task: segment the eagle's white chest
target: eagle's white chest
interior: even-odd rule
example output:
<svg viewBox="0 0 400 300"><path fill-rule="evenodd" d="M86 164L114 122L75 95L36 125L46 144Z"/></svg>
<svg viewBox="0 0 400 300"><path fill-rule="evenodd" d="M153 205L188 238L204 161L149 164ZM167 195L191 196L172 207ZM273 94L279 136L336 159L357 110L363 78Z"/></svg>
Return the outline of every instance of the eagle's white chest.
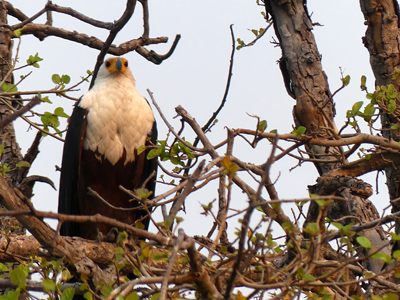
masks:
<svg viewBox="0 0 400 300"><path fill-rule="evenodd" d="M139 93L136 89L132 80L119 76L95 85L87 94L83 96L79 105L83 108L88 110L87 119L86 135L84 141L83 148L87 150L97 151L114 165L123 155L125 148L126 154L126 163L135 160L135 152L140 146L145 144L148 134L151 132L154 121L154 117L151 109L148 103Z"/></svg>

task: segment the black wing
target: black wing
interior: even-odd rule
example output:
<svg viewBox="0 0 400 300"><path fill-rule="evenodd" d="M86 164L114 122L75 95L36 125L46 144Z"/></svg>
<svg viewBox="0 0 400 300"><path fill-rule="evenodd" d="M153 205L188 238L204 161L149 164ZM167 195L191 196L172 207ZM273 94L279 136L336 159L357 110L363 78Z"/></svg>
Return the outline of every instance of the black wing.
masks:
<svg viewBox="0 0 400 300"><path fill-rule="evenodd" d="M149 199L153 199L155 192L155 183L157 176L158 159L157 157L149 160L146 158L144 166L144 169L142 177L142 182L144 182L150 177L154 171L155 173L152 178L148 181L146 185L146 189L153 192ZM146 141L146 145L152 145L150 144L156 145L157 137L158 134L156 121L154 121L152 130L150 134L149 135L151 143L147 142ZM145 220L144 218L143 225L145 226L145 230L149 230L148 229L150 218L146 218ZM146 149L146 157L150 150L149 148L147 151ZM143 216L146 216L147 212L143 211Z"/></svg>
<svg viewBox="0 0 400 300"><path fill-rule="evenodd" d="M75 107L73 112L70 118L69 125L64 145L62 163L59 192L59 201L58 212L63 214L80 215L79 208L77 201L77 187L81 152L86 126L86 118L87 110L80 107L78 102ZM60 234L66 236L74 236L78 235L76 227L77 223L71 222L64 222L61 227Z"/></svg>

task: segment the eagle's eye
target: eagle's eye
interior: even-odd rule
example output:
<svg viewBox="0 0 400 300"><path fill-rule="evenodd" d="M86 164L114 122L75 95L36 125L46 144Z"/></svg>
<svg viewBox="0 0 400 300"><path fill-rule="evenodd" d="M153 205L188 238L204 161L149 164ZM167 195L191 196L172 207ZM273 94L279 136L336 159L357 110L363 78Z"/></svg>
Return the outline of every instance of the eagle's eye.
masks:
<svg viewBox="0 0 400 300"><path fill-rule="evenodd" d="M124 64L125 67L128 67L128 63L127 60Z"/></svg>
<svg viewBox="0 0 400 300"><path fill-rule="evenodd" d="M111 66L111 64L108 60L105 64L105 65L107 68Z"/></svg>

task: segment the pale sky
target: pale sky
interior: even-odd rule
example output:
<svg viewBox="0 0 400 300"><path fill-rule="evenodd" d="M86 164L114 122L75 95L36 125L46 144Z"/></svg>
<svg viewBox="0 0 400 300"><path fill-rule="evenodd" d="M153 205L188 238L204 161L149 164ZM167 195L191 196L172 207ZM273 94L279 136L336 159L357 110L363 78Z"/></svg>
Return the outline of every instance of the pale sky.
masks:
<svg viewBox="0 0 400 300"><path fill-rule="evenodd" d="M206 122L220 103L225 89L232 46L229 25L233 23L235 36L249 43L254 37L250 30L267 26L261 15L263 7L256 5L255 1L232 0L196 1L160 0L150 2L150 37L169 36L168 45L155 45L148 47L160 54L167 52L177 33L183 35L174 54L160 65L154 65L135 53L124 54L129 61L139 91L149 99L146 89L150 89L164 113L176 129L180 128L180 119L174 119L176 106L181 105L202 125ZM281 56L281 50L272 43L274 35L272 29L252 47L236 51L231 87L226 105L209 137L215 145L226 137L226 127L255 129L256 121L246 114L257 115L269 122L267 130L278 129L279 134L293 131L292 109L295 101L287 95L277 62ZM373 90L374 82L370 69L368 53L361 41L366 29L358 1L352 0L320 1L308 0L308 8L313 21L323 25L313 28L332 93L341 86L339 66L352 78L350 85L335 97L337 114L336 123L338 128L342 127L347 109L351 109L354 102L365 100L365 94L360 91L360 76L366 74L368 90ZM43 42L29 36L23 36L19 57L22 64L32 54L38 53L45 60L40 63L40 69L31 68L18 72L18 76L33 70L33 74L19 86L19 90L52 89L51 74L69 74L75 83L85 74L87 69L93 69L99 51L51 36ZM293 159L287 158L274 164L271 171L273 180L278 178L276 187L281 199L303 198L308 196L307 185L314 184L318 175L313 165L307 162L289 173L289 169L298 163ZM186 214L180 213L185 220L182 226L187 234L206 234L212 225L212 220L201 215L200 203L206 204L217 197L216 183L206 190L198 192L189 197L186 206ZM46 136L40 147L41 152L31 168L30 174L49 176L58 187L59 173L55 171L55 165L61 166L62 143ZM112 21L119 18L125 7L125 1L76 1L52 1L57 4L71 7L94 18L104 21ZM259 143L257 149L253 149L241 139L236 138L233 154L244 161L259 164L265 162L269 155L269 143L265 141ZM54 26L77 31L105 39L108 32L81 23L65 15L53 13ZM57 211L58 194L48 186L38 183L35 188L34 206L39 210ZM139 37L142 32L141 6L138 2L134 17L117 38L115 44ZM18 141L24 155L34 137L35 131L26 132L29 125L19 120L16 125ZM41 9L47 1L27 2L23 0L12 0L13 4L29 16ZM62 105L69 114L72 108L72 101L51 96L54 106L42 105L39 110L51 110ZM247 203L246 197L236 187L231 206L245 208ZM379 211L389 203L383 176L381 175ZM158 124L159 139L165 139L167 128L153 107ZM188 141L193 141L193 134L187 125L184 135ZM76 94L77 98L88 89L87 83ZM375 186L375 173L365 180ZM157 194L168 189L159 184L157 188ZM262 215L257 211L253 217L258 220ZM224 154L225 149L219 149L220 156ZM236 224L228 228L232 233ZM286 211L291 217L290 206ZM11 24L15 23L15 19L10 19Z"/></svg>

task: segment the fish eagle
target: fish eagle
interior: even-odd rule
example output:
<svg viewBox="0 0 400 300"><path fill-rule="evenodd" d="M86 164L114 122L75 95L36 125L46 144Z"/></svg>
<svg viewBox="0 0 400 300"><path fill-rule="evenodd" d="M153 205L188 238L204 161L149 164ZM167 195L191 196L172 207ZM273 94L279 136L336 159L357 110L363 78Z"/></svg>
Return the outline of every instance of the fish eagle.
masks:
<svg viewBox="0 0 400 300"><path fill-rule="evenodd" d="M122 57L114 57L106 60L100 68L93 87L84 95L76 105L70 119L64 147L61 172L58 213L76 215L91 215L100 214L130 224L134 224L139 220L147 230L150 221L145 210L135 209L140 204L119 187L134 190L143 187L154 193L157 164L156 159L148 160L146 156L149 150L144 151L138 155L139 146L156 144L157 132L155 118L147 101L137 90L135 86L135 80L128 65L128 60ZM60 234L67 236L78 236L88 239L97 239L99 232L106 236L113 227L107 224L89 222L85 223L65 222L61 225ZM97 193L100 197L88 192L90 189Z"/></svg>

